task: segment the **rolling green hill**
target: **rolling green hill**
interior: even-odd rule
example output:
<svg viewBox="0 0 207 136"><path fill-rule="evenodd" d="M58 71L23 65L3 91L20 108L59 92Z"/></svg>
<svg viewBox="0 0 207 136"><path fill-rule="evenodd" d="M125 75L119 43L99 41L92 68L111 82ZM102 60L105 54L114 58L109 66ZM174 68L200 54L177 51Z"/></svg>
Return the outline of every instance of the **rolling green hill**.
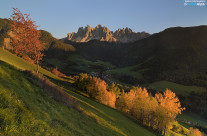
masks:
<svg viewBox="0 0 207 136"><path fill-rule="evenodd" d="M35 67L22 60L24 59L19 58L7 51L0 49L0 80L1 100L5 100L5 103L2 103L1 108L3 124L2 128L5 128L0 132L3 134L13 134L20 135L24 133L28 134L41 135L51 134L58 135L138 135L143 136L154 135L153 133L137 124L136 121L126 116L122 113L118 111L96 102L78 94L74 93L74 89L68 81L67 86L63 86L68 93L78 100L81 105L83 111L79 112L73 108L69 108L47 96L44 91L30 81L28 76L24 74L21 70L28 69L32 69ZM41 72L48 77L55 81L60 85L62 85L63 80L53 76L51 73L41 68ZM20 110L23 112L16 112L16 110ZM29 126L28 122L33 122ZM28 129L24 128L26 125ZM5 111L9 111L6 114Z"/></svg>

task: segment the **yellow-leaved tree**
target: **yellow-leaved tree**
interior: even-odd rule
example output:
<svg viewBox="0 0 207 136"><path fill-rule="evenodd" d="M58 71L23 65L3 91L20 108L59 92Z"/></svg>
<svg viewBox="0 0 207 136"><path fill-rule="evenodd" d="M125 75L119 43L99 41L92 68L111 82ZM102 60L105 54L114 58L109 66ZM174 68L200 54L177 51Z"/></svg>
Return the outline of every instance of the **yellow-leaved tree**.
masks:
<svg viewBox="0 0 207 136"><path fill-rule="evenodd" d="M181 114L181 110L182 111L186 108L182 108L181 105L181 104L175 93L168 89L166 89L166 90L163 94L159 93L156 94L155 97L157 100L159 104L158 108L157 109L156 116L158 124L157 122L158 131L159 130L165 134L166 130L170 129L172 126L171 122L175 121L176 118L178 114Z"/></svg>

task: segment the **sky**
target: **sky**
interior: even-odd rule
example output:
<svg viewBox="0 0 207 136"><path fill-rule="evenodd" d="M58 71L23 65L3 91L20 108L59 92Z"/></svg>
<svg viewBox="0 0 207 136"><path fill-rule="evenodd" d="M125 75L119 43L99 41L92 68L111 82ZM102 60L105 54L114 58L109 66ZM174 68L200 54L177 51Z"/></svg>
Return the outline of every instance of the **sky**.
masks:
<svg viewBox="0 0 207 136"><path fill-rule="evenodd" d="M0 0L0 18L9 18L12 13L12 8L18 8L21 12L25 13L29 13L32 20L36 21L36 23L40 28L49 32L56 38L63 38L67 36L67 33L73 32L77 32L79 27L84 27L88 24L93 27L97 26L99 23L103 26L107 26L111 31L115 31L119 28L123 28L127 27L131 28L134 32L140 32L144 31L153 34L162 31L167 28L172 27L181 26L185 27L190 26L207 25L207 6L184 6L183 0ZM207 1L205 4L207 5Z"/></svg>

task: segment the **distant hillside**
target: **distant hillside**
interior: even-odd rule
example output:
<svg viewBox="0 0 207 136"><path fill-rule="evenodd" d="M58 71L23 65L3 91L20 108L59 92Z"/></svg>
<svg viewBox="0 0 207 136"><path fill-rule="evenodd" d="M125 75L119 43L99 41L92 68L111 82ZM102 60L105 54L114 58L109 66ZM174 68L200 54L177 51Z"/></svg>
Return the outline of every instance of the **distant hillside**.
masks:
<svg viewBox="0 0 207 136"><path fill-rule="evenodd" d="M81 27L79 28L77 33L71 32L73 33L68 33L67 38L65 39L75 42L87 42L91 40L96 40L110 42L116 42L125 43L134 42L134 41L142 39L147 37L151 34L149 34L145 32L137 32L137 33L132 31L131 29L127 27L122 29L118 29L118 30L114 32L110 31L108 27L102 27L100 24L93 28L88 25L85 28Z"/></svg>
<svg viewBox="0 0 207 136"><path fill-rule="evenodd" d="M52 34L51 34L48 32L44 30L40 30L41 34L40 40L43 41L44 45L45 43L46 50L50 50L55 49L57 51L69 51L74 52L76 49L70 44L66 44L53 37Z"/></svg>
<svg viewBox="0 0 207 136"><path fill-rule="evenodd" d="M166 80L187 85L192 85L207 86L207 53L207 37L206 39L207 31L207 26L199 26L197 27L188 27L184 28L180 27L170 28L146 38L135 42L131 44L125 44L119 45L106 43L97 41L92 41L84 44L74 44L79 54L91 60L101 60L110 62L115 65L119 67L123 67L140 65L132 69L134 72L142 70L143 77L144 82L150 82L162 80Z"/></svg>
<svg viewBox="0 0 207 136"><path fill-rule="evenodd" d="M51 67L49 66L56 67L51 65L50 64L47 60L51 58L56 59L54 58L61 60L67 58L67 56L71 53L76 51L76 50L71 44L67 44L60 41L52 36L49 32L43 30L39 30L41 31L41 35L40 39L45 45L45 49L44 53L45 55L43 59L44 65L48 66Z"/></svg>
<svg viewBox="0 0 207 136"><path fill-rule="evenodd" d="M124 65L131 65L143 63L140 67L133 70L148 69L144 72L144 76L148 81L161 80L165 80L183 83L190 85L194 84L203 86L207 86L207 70L206 72L207 66L207 37L206 39L207 31L207 26L200 26L196 27L190 27L184 28L180 27L172 28L167 29L162 32L153 35L145 39L138 41L123 49L124 53L123 54L123 60L126 64Z"/></svg>

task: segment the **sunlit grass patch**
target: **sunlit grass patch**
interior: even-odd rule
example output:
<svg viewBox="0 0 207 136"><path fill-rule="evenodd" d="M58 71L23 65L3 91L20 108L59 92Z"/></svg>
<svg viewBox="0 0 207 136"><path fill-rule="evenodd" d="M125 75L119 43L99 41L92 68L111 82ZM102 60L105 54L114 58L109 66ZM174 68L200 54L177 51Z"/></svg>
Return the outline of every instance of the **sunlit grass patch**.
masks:
<svg viewBox="0 0 207 136"><path fill-rule="evenodd" d="M167 88L171 90L177 94L175 95L181 95L185 96L189 95L192 91L196 92L200 92L207 91L207 89L203 87L191 86L187 86L171 82L167 81L160 81L152 83L149 86L150 88L155 89L159 91L163 91Z"/></svg>

